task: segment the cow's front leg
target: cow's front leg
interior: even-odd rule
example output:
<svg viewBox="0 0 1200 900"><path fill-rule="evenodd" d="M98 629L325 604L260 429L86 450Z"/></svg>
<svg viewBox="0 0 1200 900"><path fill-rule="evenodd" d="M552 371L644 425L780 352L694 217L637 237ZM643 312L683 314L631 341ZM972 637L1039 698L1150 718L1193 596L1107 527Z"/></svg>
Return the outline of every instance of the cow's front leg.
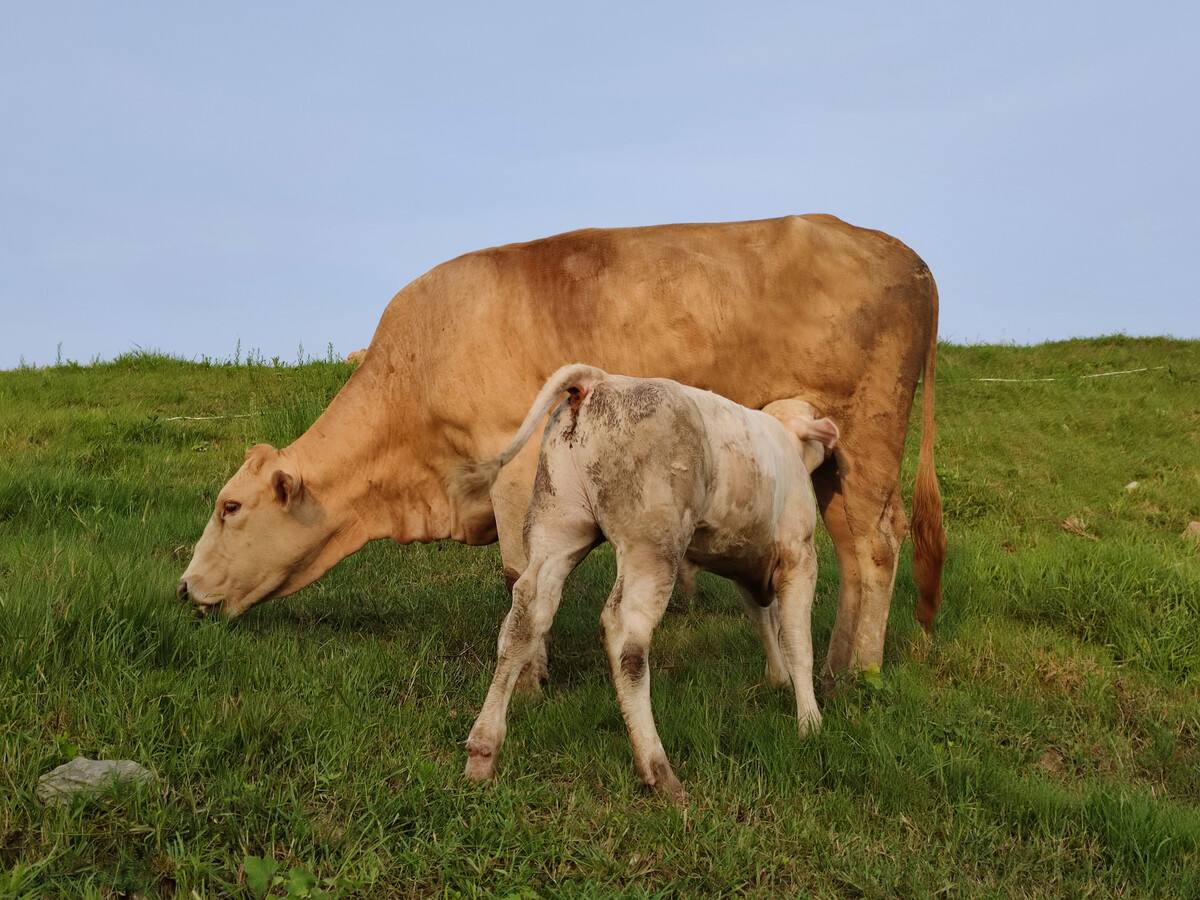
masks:
<svg viewBox="0 0 1200 900"><path fill-rule="evenodd" d="M777 576L777 600L782 654L792 683L796 701L798 722L801 734L807 734L820 727L821 715L816 701L813 680L813 656L811 622L811 613L816 584L817 571L816 554L810 540L797 546Z"/></svg>
<svg viewBox="0 0 1200 900"><path fill-rule="evenodd" d="M625 558L618 547L618 577L601 615L603 637L620 706L631 739L636 771L647 787L678 802L686 799L686 794L670 765L655 725L650 699L649 649L652 632L661 619L669 601L676 574L676 566L660 559Z"/></svg>

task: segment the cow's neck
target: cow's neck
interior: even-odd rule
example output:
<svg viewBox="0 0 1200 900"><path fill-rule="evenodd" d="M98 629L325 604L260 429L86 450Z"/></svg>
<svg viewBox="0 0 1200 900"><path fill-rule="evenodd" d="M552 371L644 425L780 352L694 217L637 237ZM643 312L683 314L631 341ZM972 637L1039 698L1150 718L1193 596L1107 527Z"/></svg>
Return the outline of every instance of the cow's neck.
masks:
<svg viewBox="0 0 1200 900"><path fill-rule="evenodd" d="M435 448L414 446L414 441L430 431L420 420L420 403L411 394L412 384L403 384L401 373L368 358L316 422L286 450L297 461L305 484L329 514L349 555L370 539L391 538L401 543L436 540L450 536L449 506L444 487L433 462L438 456Z"/></svg>

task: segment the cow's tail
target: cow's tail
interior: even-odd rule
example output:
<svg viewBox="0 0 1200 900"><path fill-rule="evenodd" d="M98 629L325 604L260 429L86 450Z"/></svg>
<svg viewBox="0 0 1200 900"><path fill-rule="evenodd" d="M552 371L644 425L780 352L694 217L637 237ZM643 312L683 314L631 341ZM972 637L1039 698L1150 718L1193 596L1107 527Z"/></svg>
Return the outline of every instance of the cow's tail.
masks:
<svg viewBox="0 0 1200 900"><path fill-rule="evenodd" d="M560 368L545 382L516 434L507 447L496 456L485 460L471 462L460 468L453 481L452 490L461 499L477 499L487 494L498 477L500 470L518 454L534 433L542 420L564 393L570 393L572 406L576 409L595 383L607 375L603 370L584 364L572 364Z"/></svg>
<svg viewBox="0 0 1200 900"><path fill-rule="evenodd" d="M934 447L936 432L934 417L938 308L938 297L936 285L930 275L932 315L925 359L922 392L922 433L913 498L911 532L914 544L913 571L919 594L915 615L926 631L930 631L942 599L941 584L947 544L943 523L942 501L934 465Z"/></svg>

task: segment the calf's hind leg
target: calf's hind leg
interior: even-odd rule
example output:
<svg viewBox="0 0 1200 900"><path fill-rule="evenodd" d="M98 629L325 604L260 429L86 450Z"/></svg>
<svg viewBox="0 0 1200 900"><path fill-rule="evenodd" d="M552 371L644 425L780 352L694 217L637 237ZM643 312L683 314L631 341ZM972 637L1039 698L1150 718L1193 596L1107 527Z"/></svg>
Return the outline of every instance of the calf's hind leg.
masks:
<svg viewBox="0 0 1200 900"><path fill-rule="evenodd" d="M531 562L514 585L512 606L502 625L498 647L496 671L483 706L472 728L466 745L468 754L465 772L467 778L478 782L494 775L499 750L506 734L506 713L514 689L523 671L544 641L560 602L564 581L590 550L597 534L591 520L558 525L554 534L536 533L531 540L533 550Z"/></svg>
<svg viewBox="0 0 1200 900"><path fill-rule="evenodd" d="M604 642L619 703L631 740L636 771L645 785L656 792L677 800L683 799L685 794L668 761L654 722L650 699L649 648L653 630L660 621L669 601L677 572L677 563L654 556L651 552L624 552L617 547L618 571L617 580L600 616Z"/></svg>
<svg viewBox="0 0 1200 900"><path fill-rule="evenodd" d="M491 492L491 496L505 582L510 596L517 581L526 568L527 562L523 531L526 515L529 508L537 460L537 442L531 440L512 462L503 468ZM548 635L535 646L533 655L520 674L516 687L519 692L532 695L540 693L543 684L548 678Z"/></svg>

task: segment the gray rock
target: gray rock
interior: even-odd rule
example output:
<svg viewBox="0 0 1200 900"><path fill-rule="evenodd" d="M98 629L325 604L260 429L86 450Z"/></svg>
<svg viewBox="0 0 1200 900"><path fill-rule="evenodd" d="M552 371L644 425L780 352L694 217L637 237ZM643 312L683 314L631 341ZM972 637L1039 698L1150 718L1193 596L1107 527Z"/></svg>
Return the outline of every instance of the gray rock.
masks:
<svg viewBox="0 0 1200 900"><path fill-rule="evenodd" d="M140 765L130 760L92 760L79 756L70 762L40 776L36 792L39 799L44 805L57 805L69 803L72 797L79 794L91 794L100 792L115 783L153 783L156 779L154 774Z"/></svg>
<svg viewBox="0 0 1200 900"><path fill-rule="evenodd" d="M1185 529L1181 536L1186 540L1195 543L1197 550L1200 550L1200 521L1191 521Z"/></svg>

